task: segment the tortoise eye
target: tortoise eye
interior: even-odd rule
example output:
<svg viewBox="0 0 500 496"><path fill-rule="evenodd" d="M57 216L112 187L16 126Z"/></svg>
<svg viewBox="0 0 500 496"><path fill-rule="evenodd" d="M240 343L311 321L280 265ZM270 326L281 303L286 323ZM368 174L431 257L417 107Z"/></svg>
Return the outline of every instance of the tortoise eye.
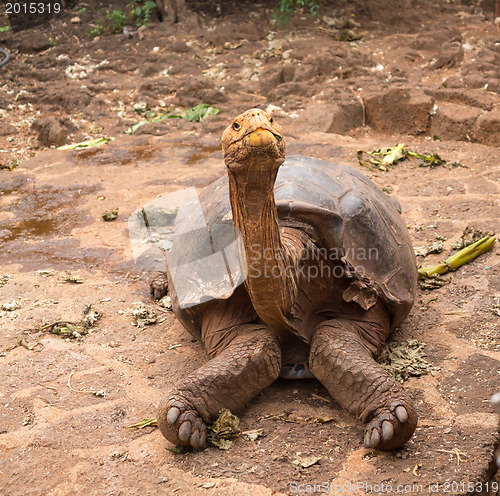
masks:
<svg viewBox="0 0 500 496"><path fill-rule="evenodd" d="M236 122L233 122L232 127L233 130L238 131L241 127L241 126L238 122L234 121Z"/></svg>
<svg viewBox="0 0 500 496"><path fill-rule="evenodd" d="M273 124L274 120L272 116L269 120L269 123L272 124Z"/></svg>

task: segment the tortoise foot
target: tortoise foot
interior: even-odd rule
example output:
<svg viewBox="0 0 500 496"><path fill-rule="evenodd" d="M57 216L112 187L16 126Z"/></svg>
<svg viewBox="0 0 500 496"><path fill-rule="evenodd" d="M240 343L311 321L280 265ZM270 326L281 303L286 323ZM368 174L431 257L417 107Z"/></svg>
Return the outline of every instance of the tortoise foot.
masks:
<svg viewBox="0 0 500 496"><path fill-rule="evenodd" d="M158 425L162 433L167 440L178 446L190 446L196 449L202 449L206 447L206 425L194 407L190 402L177 395L167 397L160 406L157 417L158 421Z"/></svg>
<svg viewBox="0 0 500 496"><path fill-rule="evenodd" d="M154 278L150 282L150 291L152 296L156 299L160 299L167 294L168 290L168 279L166 273L162 272L158 272L160 273L155 274Z"/></svg>
<svg viewBox="0 0 500 496"><path fill-rule="evenodd" d="M393 402L390 406L381 408L375 412L371 421L367 424L365 429L364 444L365 448L374 448L382 450L391 450L399 448L405 444L411 437L415 429L417 422L416 414L412 405L401 402Z"/></svg>
<svg viewBox="0 0 500 496"><path fill-rule="evenodd" d="M316 378L310 369L308 362L303 363L291 364L287 363L282 365L281 368L279 377L283 379L298 380L305 379Z"/></svg>

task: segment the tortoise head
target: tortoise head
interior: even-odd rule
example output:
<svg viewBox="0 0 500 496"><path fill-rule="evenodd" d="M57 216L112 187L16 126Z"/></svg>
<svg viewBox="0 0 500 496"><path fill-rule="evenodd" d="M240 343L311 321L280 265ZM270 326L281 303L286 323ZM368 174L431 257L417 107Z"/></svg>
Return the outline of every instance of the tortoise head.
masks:
<svg viewBox="0 0 500 496"><path fill-rule="evenodd" d="M222 147L227 168L232 172L236 173L245 171L246 174L254 172L258 174L266 171L274 176L278 169L285 159L285 146L280 127L269 113L259 109L253 108L236 117L233 121L225 130L222 137Z"/></svg>

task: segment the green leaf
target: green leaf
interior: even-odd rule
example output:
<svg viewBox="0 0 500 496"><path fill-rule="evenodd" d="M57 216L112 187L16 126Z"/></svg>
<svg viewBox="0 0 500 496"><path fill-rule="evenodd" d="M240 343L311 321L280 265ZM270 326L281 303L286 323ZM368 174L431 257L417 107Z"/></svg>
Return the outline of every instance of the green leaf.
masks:
<svg viewBox="0 0 500 496"><path fill-rule="evenodd" d="M143 120L129 127L125 132L125 134L131 135L134 134L137 129L146 124L150 122L147 120Z"/></svg>
<svg viewBox="0 0 500 496"><path fill-rule="evenodd" d="M191 122L203 122L205 118L211 115L216 115L220 113L220 109L216 107L213 107L208 104L200 104L190 109L186 110L179 116Z"/></svg>

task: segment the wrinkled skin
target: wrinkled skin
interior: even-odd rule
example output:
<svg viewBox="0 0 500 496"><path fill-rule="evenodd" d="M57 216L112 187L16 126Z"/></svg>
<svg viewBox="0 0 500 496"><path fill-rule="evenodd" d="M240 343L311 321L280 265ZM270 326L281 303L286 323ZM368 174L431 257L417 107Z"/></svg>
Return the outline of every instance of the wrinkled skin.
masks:
<svg viewBox="0 0 500 496"><path fill-rule="evenodd" d="M280 376L280 370L299 370L287 364L302 362L301 373L305 377L309 371L326 387L334 399L366 425L364 447L388 450L399 448L411 438L417 424L417 413L407 393L374 361L391 331L391 315L381 297L366 310L353 301L345 302L342 296L350 281L342 279L305 279L297 269L305 252L316 249L317 241L300 226L280 226L273 190L278 170L285 157L285 144L279 127L268 113L253 108L237 117L224 131L222 143L227 170L233 222L240 230L243 240L247 265L258 268L227 300L215 300L196 309L201 328L200 336L211 358L209 362L184 379L168 392L158 411L158 424L163 435L174 444L202 449L206 444L206 425L213 422L223 407L236 412ZM153 296L159 298L167 292L168 278L161 273L151 286ZM307 313L304 309L321 299L323 307L321 311ZM267 274L287 274L282 277L272 277ZM255 247L268 255L261 257ZM175 293L171 287L174 303Z"/></svg>

